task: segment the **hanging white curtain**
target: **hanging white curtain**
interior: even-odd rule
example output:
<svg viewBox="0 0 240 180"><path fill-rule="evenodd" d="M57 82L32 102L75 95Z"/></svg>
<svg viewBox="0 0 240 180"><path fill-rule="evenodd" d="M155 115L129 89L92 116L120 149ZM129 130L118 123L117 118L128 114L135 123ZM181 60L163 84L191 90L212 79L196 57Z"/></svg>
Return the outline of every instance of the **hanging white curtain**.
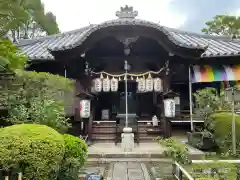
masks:
<svg viewBox="0 0 240 180"><path fill-rule="evenodd" d="M107 76L107 78L104 78L103 81L103 91L105 92L109 92L110 90L110 80Z"/></svg>
<svg viewBox="0 0 240 180"><path fill-rule="evenodd" d="M154 81L153 85L154 83L154 91L157 92L162 92L163 90L162 84L162 80L160 78L156 78L152 81Z"/></svg>
<svg viewBox="0 0 240 180"><path fill-rule="evenodd" d="M150 77L149 76L146 80L146 92L150 92L153 91L153 79Z"/></svg>
<svg viewBox="0 0 240 180"><path fill-rule="evenodd" d="M111 80L111 91L116 92L118 89L118 80L117 79L113 77Z"/></svg>
<svg viewBox="0 0 240 180"><path fill-rule="evenodd" d="M138 81L138 91L141 92L145 92L146 88L146 83L145 78L140 78Z"/></svg>
<svg viewBox="0 0 240 180"><path fill-rule="evenodd" d="M95 92L101 92L102 90L102 80L100 78L96 78L94 81L94 88Z"/></svg>

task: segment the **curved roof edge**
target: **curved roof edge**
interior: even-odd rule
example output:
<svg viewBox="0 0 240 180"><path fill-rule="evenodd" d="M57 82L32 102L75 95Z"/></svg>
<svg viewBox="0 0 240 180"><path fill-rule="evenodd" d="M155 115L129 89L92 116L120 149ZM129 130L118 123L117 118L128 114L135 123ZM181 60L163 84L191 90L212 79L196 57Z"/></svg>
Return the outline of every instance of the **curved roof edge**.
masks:
<svg viewBox="0 0 240 180"><path fill-rule="evenodd" d="M18 40L17 46L23 51L30 60L54 60L54 56L50 53L53 51L60 51L73 48L79 46L93 33L99 29L114 26L139 26L153 28L160 31L173 43L177 46L186 48L195 49L199 49L205 51L201 57L209 57L232 56L240 56L240 39L233 39L229 36L217 36L201 34L189 32L184 31L166 27L155 23L143 20L132 18L121 18L117 19L108 21L98 24L91 25L75 30L54 35L42 37L31 39ZM132 15L128 13L123 15L130 15Z"/></svg>
<svg viewBox="0 0 240 180"><path fill-rule="evenodd" d="M208 44L203 44L187 43L180 41L172 36L170 32L165 28L164 27L152 22L139 19L134 19L124 18L122 19L118 19L107 21L104 22L97 25L95 25L87 29L82 33L80 37L78 37L72 41L67 42L67 43L56 46L48 49L51 51L58 51L70 49L74 48L81 45L90 35L97 31L101 29L110 27L129 26L138 26L152 28L161 32L167 37L167 39L177 46L186 48L195 49L199 49L204 50L207 48Z"/></svg>

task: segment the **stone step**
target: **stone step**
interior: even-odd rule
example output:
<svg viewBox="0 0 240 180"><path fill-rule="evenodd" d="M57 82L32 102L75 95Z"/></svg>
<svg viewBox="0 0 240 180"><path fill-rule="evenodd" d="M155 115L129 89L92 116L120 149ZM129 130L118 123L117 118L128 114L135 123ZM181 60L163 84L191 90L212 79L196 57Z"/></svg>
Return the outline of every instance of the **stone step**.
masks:
<svg viewBox="0 0 240 180"><path fill-rule="evenodd" d="M166 162L171 163L172 161L171 159L165 158L103 158L105 159L101 158L88 158L87 162L85 163L88 165L95 164L93 165L98 164L107 164L113 162Z"/></svg>
<svg viewBox="0 0 240 180"><path fill-rule="evenodd" d="M114 128L115 130L116 126L117 125L111 125L107 124L99 125L94 124L93 126L92 124L92 128Z"/></svg>
<svg viewBox="0 0 240 180"><path fill-rule="evenodd" d="M95 140L115 140L116 135L114 134L103 134L97 133L99 134L92 134L92 139Z"/></svg>
<svg viewBox="0 0 240 180"><path fill-rule="evenodd" d="M92 133L95 134L107 134L111 135L114 134L115 136L116 132L115 129L111 129L105 128L107 129L102 130L104 129L93 129ZM157 136L157 132L156 134L150 134L145 131L147 130L139 130L138 133L140 135L148 136L152 135L153 136ZM163 134L161 132L160 131L159 135Z"/></svg>
<svg viewBox="0 0 240 180"><path fill-rule="evenodd" d="M154 153L140 152L142 153L134 152L121 152L117 153L103 153L105 154L93 153L89 154L88 157L91 158L103 159L108 158L106 159L116 158L120 158L118 159L125 158L148 158L146 159L153 158L166 158L165 154L163 153Z"/></svg>
<svg viewBox="0 0 240 180"><path fill-rule="evenodd" d="M92 162L104 163L113 162L126 162L130 161L143 162L150 162L154 161L156 162L169 161L173 161L169 158L165 156L167 155L163 154L131 154L126 155L118 154L105 154L104 156L97 154L89 154L87 162ZM189 156L190 160L202 160L203 158L203 154L190 154Z"/></svg>
<svg viewBox="0 0 240 180"><path fill-rule="evenodd" d="M96 141L101 140L114 140L116 139L116 135L115 134L103 133L99 133L95 134L96 133L92 134L92 140ZM150 136L146 134L139 134L139 137L138 137L140 141L155 141L153 140L159 136ZM137 139L137 137L134 138Z"/></svg>

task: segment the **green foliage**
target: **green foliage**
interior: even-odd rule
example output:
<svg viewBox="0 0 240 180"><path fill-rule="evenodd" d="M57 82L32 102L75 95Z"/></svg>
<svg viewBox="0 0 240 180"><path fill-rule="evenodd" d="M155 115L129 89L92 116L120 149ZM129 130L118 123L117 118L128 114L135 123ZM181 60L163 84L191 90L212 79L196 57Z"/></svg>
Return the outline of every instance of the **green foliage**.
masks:
<svg viewBox="0 0 240 180"><path fill-rule="evenodd" d="M22 26L24 22L26 22L29 18L29 12L27 8L25 7L29 5L30 0L7 0L9 1L4 0L0 0L0 37L3 37L8 31L12 29L16 29Z"/></svg>
<svg viewBox="0 0 240 180"><path fill-rule="evenodd" d="M211 163L195 164L191 164L192 171L192 175L195 179L200 180L214 180L212 179L219 180L236 180L237 174L237 168L234 164L219 162L213 162Z"/></svg>
<svg viewBox="0 0 240 180"><path fill-rule="evenodd" d="M42 0L31 0L31 2L28 6L28 7L26 8L31 9L30 16L31 18L24 24L24 28L20 29L23 31L26 30L28 31L24 33L27 34L31 38L35 37L38 32L41 31L46 32L47 35L59 33L59 30L58 25L56 21L56 18L52 12L47 12L45 15L45 11L44 4L40 1Z"/></svg>
<svg viewBox="0 0 240 180"><path fill-rule="evenodd" d="M15 37L20 38L24 38L28 37L32 38L36 36L43 35L43 31L47 34L54 34L59 33L59 29L56 20L56 18L51 12L45 13L44 5L42 4L41 0L7 0L9 1L0 0L0 37L4 36L8 32L11 30L13 38Z"/></svg>
<svg viewBox="0 0 240 180"><path fill-rule="evenodd" d="M208 28L203 28L202 31L203 32L207 34L218 35L232 35L236 37L238 37L240 34L240 17L224 15L216 15L212 20L208 21L205 23L207 27Z"/></svg>
<svg viewBox="0 0 240 180"><path fill-rule="evenodd" d="M64 155L64 141L62 135L57 132L51 128L43 125L29 124L23 124L19 125L15 125L11 126L1 129L0 134L0 168L6 170L19 169L23 172L24 180L43 180L56 179L57 174L59 170L59 165L61 162Z"/></svg>
<svg viewBox="0 0 240 180"><path fill-rule="evenodd" d="M59 33L59 30L58 25L56 20L56 16L51 12L49 12L45 14L45 22L43 26L43 28L47 33L49 35L55 34Z"/></svg>
<svg viewBox="0 0 240 180"><path fill-rule="evenodd" d="M2 71L6 72L13 71L17 69L23 69L25 64L26 64L26 59L25 57L17 47L11 42L7 40L1 40L0 38L0 72Z"/></svg>
<svg viewBox="0 0 240 180"><path fill-rule="evenodd" d="M173 159L173 160L183 164L187 164L190 163L189 157L188 154L188 149L186 145L179 142L180 141L172 138L167 138L169 139L157 139L158 143L166 147L167 149L164 151L165 155Z"/></svg>
<svg viewBox="0 0 240 180"><path fill-rule="evenodd" d="M47 73L41 73L26 71L16 71L15 76L11 79L6 80L1 82L2 86L2 91L0 91L0 101L1 105L7 107L8 111L8 116L5 120L11 124L28 123L34 123L47 125L61 132L65 132L69 126L68 121L65 117L64 104L64 100L63 96L64 92L72 88L72 81L63 77L58 76Z"/></svg>
<svg viewBox="0 0 240 180"><path fill-rule="evenodd" d="M49 35L59 33L59 30L58 25L56 21L56 18L52 12L49 12L45 13L45 11L44 4L40 1L42 0L31 0L24 8L28 11L29 17L26 21L23 22L21 26L17 26L19 27L11 30L13 38L15 37L19 39L22 38L33 38L35 37Z"/></svg>
<svg viewBox="0 0 240 180"><path fill-rule="evenodd" d="M206 120L208 119L211 114L218 111L222 111L231 110L231 104L225 100L225 97L223 93L220 93L220 96L217 92L216 89L207 87L196 92L194 95L196 102L196 109L198 114Z"/></svg>
<svg viewBox="0 0 240 180"><path fill-rule="evenodd" d="M63 135L65 147L65 152L63 160L61 164L60 172L58 178L60 180L78 180L79 178L79 171L80 169L84 164L87 158L87 146L85 142L79 138L77 137L72 136L72 135L65 134Z"/></svg>
<svg viewBox="0 0 240 180"><path fill-rule="evenodd" d="M221 155L227 156L231 156L232 154L232 115L233 114L224 112L222 113L216 113L211 116L212 122L212 127L209 127L209 130L212 131L213 137L215 140L220 150L223 154ZM237 130L240 129L240 119L239 115L235 115L236 131L236 137L237 149L239 152L240 148L240 131Z"/></svg>

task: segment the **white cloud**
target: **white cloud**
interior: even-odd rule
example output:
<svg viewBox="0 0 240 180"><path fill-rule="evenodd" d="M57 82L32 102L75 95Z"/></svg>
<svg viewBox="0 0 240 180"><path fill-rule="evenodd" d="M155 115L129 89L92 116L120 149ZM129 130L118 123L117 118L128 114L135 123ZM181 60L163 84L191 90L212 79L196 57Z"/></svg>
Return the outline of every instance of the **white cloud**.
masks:
<svg viewBox="0 0 240 180"><path fill-rule="evenodd" d="M236 16L240 16L240 7L236 12Z"/></svg>
<svg viewBox="0 0 240 180"><path fill-rule="evenodd" d="M229 14L233 16L240 16L240 8L238 8L238 9L231 12Z"/></svg>
<svg viewBox="0 0 240 180"><path fill-rule="evenodd" d="M79 0L41 0L45 5L46 11L52 11L56 15L59 26L61 31L67 31L77 29L84 26L88 25L89 23L93 24L100 23L104 21L114 19L115 17L115 12L120 9L121 6L130 5L134 7L134 10L138 10L139 14L138 18L147 20L155 22L168 27L177 28L181 26L185 23L187 19L186 15L177 13L170 10L170 4L172 0L152 0L144 1L140 2L139 0L89 0L85 1Z"/></svg>

